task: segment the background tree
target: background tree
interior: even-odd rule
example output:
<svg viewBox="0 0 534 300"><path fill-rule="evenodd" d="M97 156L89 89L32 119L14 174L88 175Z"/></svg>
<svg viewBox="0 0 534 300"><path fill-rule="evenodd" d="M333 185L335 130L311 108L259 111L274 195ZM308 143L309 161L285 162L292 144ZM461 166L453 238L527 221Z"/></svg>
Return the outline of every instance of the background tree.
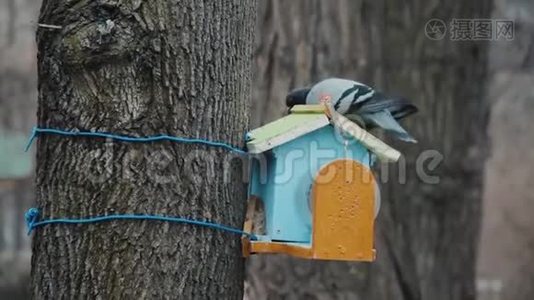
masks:
<svg viewBox="0 0 534 300"><path fill-rule="evenodd" d="M492 102L491 122L488 128L492 138L492 154L486 165L482 234L480 240L480 254L478 259L479 299L503 299L526 300L534 298L534 221L534 187L531 183L534 173L534 169L526 166L534 166L534 152L524 150L532 148L534 141L533 121L534 105L534 2L526 0L495 0L492 18L500 20L514 20L514 40L502 39L491 43L489 65L490 78L488 95Z"/></svg>
<svg viewBox="0 0 534 300"><path fill-rule="evenodd" d="M406 155L406 183L399 183L398 169L390 170L388 183L382 185L383 203L377 230L378 261L372 264L305 261L284 257L255 257L250 260L247 293L250 299L280 298L303 299L475 299L475 257L479 230L483 168L488 148L486 131L489 103L484 96L486 76L487 43L450 41L449 36L437 41L428 39L424 33L426 21L437 17L448 23L454 18L490 18L491 1L449 1L341 0L331 1L311 0L289 1L271 0L260 2L256 61L255 102L252 120L262 123L278 117L286 110L283 103L288 89L332 76L348 77L370 83L379 89L410 98L420 107L420 114L407 122L407 127L420 142L416 145L393 144ZM416 176L415 163L419 154L425 149L436 149L445 158L434 174L440 177L438 185L425 184Z"/></svg>
<svg viewBox="0 0 534 300"><path fill-rule="evenodd" d="M38 125L44 127L110 132L138 136L163 134L223 141L236 145L243 145L243 132L247 130L255 11L255 2L247 0L205 1L190 0L112 1L103 0L61 1L43 1L39 23L63 26L59 30L40 28L38 32L39 109ZM32 265L32 293L35 298L159 298L238 299L242 295L243 265L238 237L208 228L152 222L121 221L102 224L74 226L48 226L35 230ZM223 164L229 155L225 150L165 142L146 144L116 143L97 139L57 137L48 135L39 137L37 151L37 203L43 218L92 216L114 213L148 213L206 219L236 227L243 226L245 187L236 181L223 182ZM234 176L240 178L241 169L236 166Z"/></svg>
<svg viewBox="0 0 534 300"><path fill-rule="evenodd" d="M32 157L20 151L27 138L27 134L34 124L36 91L36 61L34 44L35 36L35 26L30 25L30 20L34 19L39 7L38 1L5 0L0 2L0 229L0 299L27 299L29 272L30 242L24 232L24 220L20 217L33 201L34 195L32 187L33 177Z"/></svg>

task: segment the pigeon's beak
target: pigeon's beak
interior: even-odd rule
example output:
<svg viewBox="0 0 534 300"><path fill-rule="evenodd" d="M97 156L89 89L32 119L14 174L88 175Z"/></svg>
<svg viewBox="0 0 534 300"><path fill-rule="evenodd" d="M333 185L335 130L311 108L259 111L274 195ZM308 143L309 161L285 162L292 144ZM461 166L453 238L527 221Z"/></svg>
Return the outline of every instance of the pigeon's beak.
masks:
<svg viewBox="0 0 534 300"><path fill-rule="evenodd" d="M310 91L310 89L309 88L305 88L303 89L298 89L291 92L287 95L286 100L286 105L290 108L294 106L295 105L302 105L306 104L306 98Z"/></svg>

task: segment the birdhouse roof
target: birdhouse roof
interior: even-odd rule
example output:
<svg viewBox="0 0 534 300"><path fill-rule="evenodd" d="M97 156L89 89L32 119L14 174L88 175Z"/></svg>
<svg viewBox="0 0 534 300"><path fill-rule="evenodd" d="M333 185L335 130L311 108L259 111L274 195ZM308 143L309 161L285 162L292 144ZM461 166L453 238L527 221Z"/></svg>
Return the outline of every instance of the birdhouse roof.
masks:
<svg viewBox="0 0 534 300"><path fill-rule="evenodd" d="M320 105L297 105L291 110L292 114L289 115L251 131L247 135L247 148L249 153L256 154L264 152L307 134L330 124L328 117L324 114L324 106Z"/></svg>
<svg viewBox="0 0 534 300"><path fill-rule="evenodd" d="M381 160L385 162L397 162L401 155L398 151L388 145L334 110L330 105L296 105L291 110L292 114L256 129L247 134L247 146L249 153L256 154L264 152L279 146L330 124L334 126L361 143Z"/></svg>

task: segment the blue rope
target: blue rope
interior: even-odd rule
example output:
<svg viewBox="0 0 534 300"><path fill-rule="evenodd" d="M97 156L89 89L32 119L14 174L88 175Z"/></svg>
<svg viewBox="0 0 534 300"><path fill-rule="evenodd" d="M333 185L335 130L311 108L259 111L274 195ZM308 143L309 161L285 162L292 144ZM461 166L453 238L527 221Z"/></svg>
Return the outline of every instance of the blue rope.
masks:
<svg viewBox="0 0 534 300"><path fill-rule="evenodd" d="M132 214L116 215L111 215L78 219L67 219L63 218L38 221L39 215L38 209L34 208L30 208L25 214L25 218L28 229L28 234L30 234L34 228L50 224L84 224L115 220L151 220L198 225L247 236L253 240L257 240L257 237L253 234L237 229L223 225L204 221L194 220L176 217L171 217L152 215L136 215ZM248 154L244 150L237 148L229 144L202 139L177 137L165 135L161 135L148 137L136 137L119 135L101 132L82 132L70 131L48 128L42 128L34 127L25 150L28 151L36 137L42 133L66 136L82 136L108 138L119 141L147 143L157 141L167 140L181 143L198 144L202 144L215 147L219 147L241 154Z"/></svg>
<svg viewBox="0 0 534 300"><path fill-rule="evenodd" d="M243 155L248 153L245 151L226 143L211 141L203 139L178 137L166 135L161 135L146 137L136 137L112 134L108 133L100 132L67 131L63 130L47 128L43 128L33 127L32 133L24 151L28 151L32 144L34 139L41 133L61 135L64 136L83 136L94 137L109 138L115 140L129 142L149 143L150 142L166 140L175 142L193 144L202 144L210 146L223 148Z"/></svg>
<svg viewBox="0 0 534 300"><path fill-rule="evenodd" d="M252 240L257 240L257 237L253 234L234 228L219 224L204 221L194 220L177 217L170 217L154 215L137 215L133 214L115 215L111 215L95 217L91 217L78 219L64 219L64 218L39 221L39 210L36 208L30 208L25 214L25 219L28 230L28 234L29 236L34 228L50 224L84 224L93 223L116 220L149 220L190 224L212 228L240 235L248 236Z"/></svg>

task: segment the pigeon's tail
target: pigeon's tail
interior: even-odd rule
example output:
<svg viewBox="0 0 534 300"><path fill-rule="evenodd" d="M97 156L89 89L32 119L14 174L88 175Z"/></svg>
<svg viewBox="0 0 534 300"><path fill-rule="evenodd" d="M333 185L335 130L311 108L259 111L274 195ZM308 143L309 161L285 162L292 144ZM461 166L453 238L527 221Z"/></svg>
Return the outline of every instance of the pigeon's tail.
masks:
<svg viewBox="0 0 534 300"><path fill-rule="evenodd" d="M349 112L349 118L363 123L368 128L379 127L383 129L399 139L408 142L416 143L415 139L409 135L406 131L397 121L398 120L415 113L418 111L417 107L404 98L387 97L379 93L375 93L372 98L362 103L350 113ZM351 118L350 116L358 116L358 118Z"/></svg>
<svg viewBox="0 0 534 300"><path fill-rule="evenodd" d="M417 143L417 141L398 123L390 112L386 110L384 110L374 113L362 114L362 117L365 121L365 123L374 125L381 128L397 138L401 140L406 142Z"/></svg>
<svg viewBox="0 0 534 300"><path fill-rule="evenodd" d="M356 114L371 114L386 110L390 113L393 118L397 120L401 119L417 112L418 112L418 108L405 98L393 97L387 97L380 93L375 93L372 98L367 101L363 102L357 110Z"/></svg>

